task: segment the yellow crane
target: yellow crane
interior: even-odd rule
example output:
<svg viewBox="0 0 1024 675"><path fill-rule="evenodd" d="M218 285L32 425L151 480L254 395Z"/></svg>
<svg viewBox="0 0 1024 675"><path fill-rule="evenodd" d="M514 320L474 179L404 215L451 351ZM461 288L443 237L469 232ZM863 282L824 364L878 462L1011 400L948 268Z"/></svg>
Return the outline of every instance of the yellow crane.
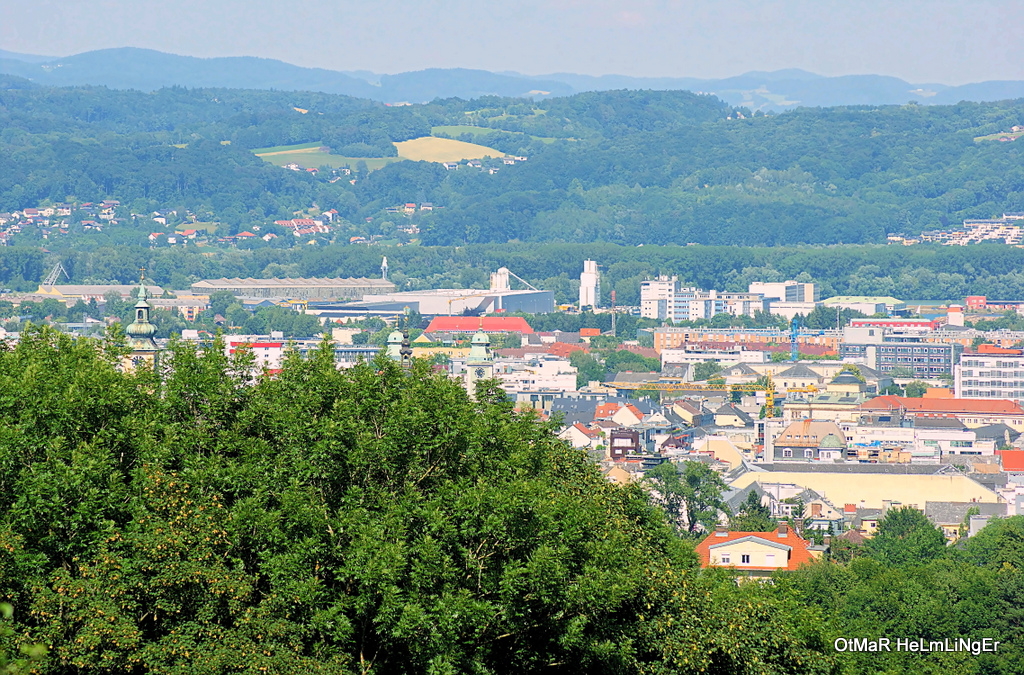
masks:
<svg viewBox="0 0 1024 675"><path fill-rule="evenodd" d="M775 386L770 376L762 383L738 384L705 384L676 381L666 381L645 383L639 382L608 382L603 385L621 390L641 390L669 392L686 391L706 391L749 392L764 391L766 410L769 417L774 417L775 405ZM818 388L812 384L806 387L795 387L786 389L786 393L810 393L817 392Z"/></svg>
<svg viewBox="0 0 1024 675"><path fill-rule="evenodd" d="M481 300L481 305L487 299L484 294L479 293L470 294L456 297L448 298L448 316L453 316L452 307L453 302L456 302L462 300L477 298Z"/></svg>

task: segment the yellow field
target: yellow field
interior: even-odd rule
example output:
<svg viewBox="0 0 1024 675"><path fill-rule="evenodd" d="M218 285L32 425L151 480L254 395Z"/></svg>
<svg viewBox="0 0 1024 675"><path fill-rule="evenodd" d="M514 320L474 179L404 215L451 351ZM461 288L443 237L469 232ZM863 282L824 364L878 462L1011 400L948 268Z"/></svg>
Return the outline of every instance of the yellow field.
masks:
<svg viewBox="0 0 1024 675"><path fill-rule="evenodd" d="M401 158L417 161L444 162L454 162L470 159L480 159L487 156L498 158L505 156L503 152L481 145L450 139L431 137L422 137L415 139L395 143Z"/></svg>

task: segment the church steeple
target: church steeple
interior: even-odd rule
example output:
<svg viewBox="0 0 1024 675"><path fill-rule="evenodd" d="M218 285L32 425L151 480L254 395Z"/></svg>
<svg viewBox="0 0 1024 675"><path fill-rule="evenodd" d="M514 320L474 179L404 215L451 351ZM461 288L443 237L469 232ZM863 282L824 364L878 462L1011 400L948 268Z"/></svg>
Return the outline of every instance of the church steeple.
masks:
<svg viewBox="0 0 1024 675"><path fill-rule="evenodd" d="M494 371L493 354L490 349L491 339L482 329L482 324L480 331L474 335L471 341L471 347L466 362L465 386L470 396L475 396L476 386L477 381L490 379L494 377Z"/></svg>
<svg viewBox="0 0 1024 675"><path fill-rule="evenodd" d="M139 289L137 293L137 301L134 307L135 315L133 323L129 324L125 330L131 352L130 359L133 366L138 367L144 363L152 367L155 363L156 355L159 349L154 340L156 326L150 322L150 316L151 306L148 302L149 294L145 284L144 267L141 271Z"/></svg>

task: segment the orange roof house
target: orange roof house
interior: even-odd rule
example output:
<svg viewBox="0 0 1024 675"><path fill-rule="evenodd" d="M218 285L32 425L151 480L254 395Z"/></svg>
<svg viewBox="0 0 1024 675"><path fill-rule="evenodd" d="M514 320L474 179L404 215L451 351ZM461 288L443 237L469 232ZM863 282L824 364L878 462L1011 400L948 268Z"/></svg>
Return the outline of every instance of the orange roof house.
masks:
<svg viewBox="0 0 1024 675"><path fill-rule="evenodd" d="M769 532L729 532L722 525L697 545L696 550L703 567L729 567L748 576L767 576L774 572L782 570L790 571L815 560L809 549L810 542L802 538L783 521L776 530Z"/></svg>
<svg viewBox="0 0 1024 675"><path fill-rule="evenodd" d="M997 451L1004 471L1011 472L1024 472L1024 450L1002 450Z"/></svg>
<svg viewBox="0 0 1024 675"><path fill-rule="evenodd" d="M457 333L474 333L481 331L488 333L512 333L533 334L533 330L523 317L435 317L424 331L428 333L440 332Z"/></svg>

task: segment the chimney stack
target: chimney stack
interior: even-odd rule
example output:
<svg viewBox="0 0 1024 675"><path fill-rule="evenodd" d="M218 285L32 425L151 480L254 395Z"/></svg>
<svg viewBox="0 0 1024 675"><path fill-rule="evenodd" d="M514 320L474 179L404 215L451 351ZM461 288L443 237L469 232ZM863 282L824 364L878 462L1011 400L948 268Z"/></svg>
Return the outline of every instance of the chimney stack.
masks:
<svg viewBox="0 0 1024 675"><path fill-rule="evenodd" d="M787 521L779 522L778 529L778 537L783 538L788 536L788 532L789 530Z"/></svg>
<svg viewBox="0 0 1024 675"><path fill-rule="evenodd" d="M723 524L718 524L715 529L715 537L726 537L728 533L727 526Z"/></svg>

